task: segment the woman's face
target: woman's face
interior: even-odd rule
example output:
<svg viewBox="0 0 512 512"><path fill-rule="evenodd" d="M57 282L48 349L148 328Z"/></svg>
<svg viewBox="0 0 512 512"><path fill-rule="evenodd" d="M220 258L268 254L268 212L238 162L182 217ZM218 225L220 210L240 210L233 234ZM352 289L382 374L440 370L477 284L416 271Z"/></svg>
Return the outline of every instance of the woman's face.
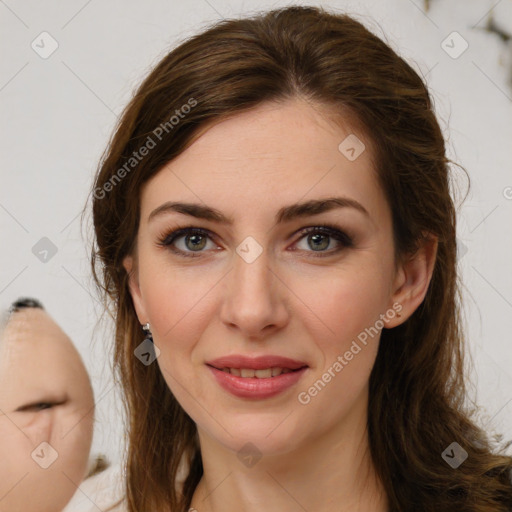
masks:
<svg viewBox="0 0 512 512"><path fill-rule="evenodd" d="M92 438L94 405L92 391L86 370L75 348L67 336L44 310L36 308L27 308L13 313L2 335L0 349L0 511L22 510L26 512L55 512L61 510L72 497L85 475Z"/></svg>
<svg viewBox="0 0 512 512"><path fill-rule="evenodd" d="M318 110L299 100L276 105L267 104L217 124L204 132L186 151L159 172L143 187L136 257L125 259L125 267L132 270L131 289L140 323L150 322L154 342L160 351L157 361L170 390L197 425L201 433L236 451L250 441L262 454L283 453L304 445L333 429L364 427L362 421L367 405L368 381L377 352L381 328L396 326L397 290L403 282L403 272L395 272L390 210L374 173L368 140L348 124L343 129L327 120ZM231 224L178 212L170 203L197 204L196 213L213 211L231 220ZM200 228L208 234L180 235L172 241L171 232L184 227ZM213 361L229 356L268 357L259 361ZM301 232L325 224L333 227L315 235ZM323 200L341 197L339 206L321 207ZM271 377L273 368L303 369ZM320 204L307 210L294 206L312 201ZM263 371L251 378L249 370L257 368ZM211 366L235 368L227 373ZM279 357L292 359L296 364L279 361Z"/></svg>

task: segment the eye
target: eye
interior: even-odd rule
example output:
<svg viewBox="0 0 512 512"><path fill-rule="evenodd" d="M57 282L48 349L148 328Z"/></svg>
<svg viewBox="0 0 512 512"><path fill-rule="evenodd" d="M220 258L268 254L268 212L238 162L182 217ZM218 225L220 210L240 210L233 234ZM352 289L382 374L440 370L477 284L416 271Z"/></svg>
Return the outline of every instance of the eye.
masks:
<svg viewBox="0 0 512 512"><path fill-rule="evenodd" d="M55 402L48 401L50 402L40 401L42 402L36 402L24 405L16 409L16 412L37 412L54 407L54 406L61 405L65 403L65 401Z"/></svg>
<svg viewBox="0 0 512 512"><path fill-rule="evenodd" d="M209 241L216 247L212 239L210 232L201 228L193 227L183 227L165 234L159 238L158 245L164 247L181 256L188 257L199 257L204 251ZM305 237L309 247L314 250L300 249L307 252L318 253L311 255L316 256L330 255L353 246L353 241L350 236L333 226L324 224L324 225L305 228L299 233L303 236L298 241ZM334 239L337 243L337 247L328 251L325 250L331 245L329 238ZM180 247L176 246L179 239L183 239Z"/></svg>
<svg viewBox="0 0 512 512"><path fill-rule="evenodd" d="M350 236L333 226L323 224L325 225L306 228L301 231L302 236L299 240L305 239L307 246L314 249L311 251L304 249L308 252L313 252L319 254L312 254L314 257L331 255L340 251L345 248L353 247L353 241ZM333 238L337 243L334 249L327 251L326 250L331 244Z"/></svg>
<svg viewBox="0 0 512 512"><path fill-rule="evenodd" d="M34 410L40 411L41 410L52 408L54 404L50 403L42 402L37 404L36 404L33 406Z"/></svg>
<svg viewBox="0 0 512 512"><path fill-rule="evenodd" d="M159 246L163 246L168 248L173 252L186 257L196 257L201 255L199 254L192 254L195 252L200 254L205 247L208 239L212 240L209 232L203 229L194 227L185 227L173 231L161 237L158 243ZM176 242L183 237L183 248L176 247Z"/></svg>

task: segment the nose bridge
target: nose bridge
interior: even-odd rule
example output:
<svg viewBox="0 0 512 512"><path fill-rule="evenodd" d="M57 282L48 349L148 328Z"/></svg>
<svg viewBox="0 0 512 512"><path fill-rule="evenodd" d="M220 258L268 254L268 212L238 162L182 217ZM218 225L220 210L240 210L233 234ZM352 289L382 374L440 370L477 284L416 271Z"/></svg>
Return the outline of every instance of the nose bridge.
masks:
<svg viewBox="0 0 512 512"><path fill-rule="evenodd" d="M248 336L258 336L267 326L282 326L286 319L287 315L282 295L275 277L268 256L268 251L252 237L247 237L237 248L234 257L233 268L223 306L223 319L225 323L236 326Z"/></svg>
<svg viewBox="0 0 512 512"><path fill-rule="evenodd" d="M38 446L41 442L51 442L53 427L53 415L51 409L47 409L38 412L31 423L24 428L24 431L34 446Z"/></svg>
<svg viewBox="0 0 512 512"><path fill-rule="evenodd" d="M237 249L237 254L234 259L234 271L235 289L240 291L243 294L263 294L267 300L270 298L270 286L271 284L268 253L264 248L258 249L250 243L244 242Z"/></svg>

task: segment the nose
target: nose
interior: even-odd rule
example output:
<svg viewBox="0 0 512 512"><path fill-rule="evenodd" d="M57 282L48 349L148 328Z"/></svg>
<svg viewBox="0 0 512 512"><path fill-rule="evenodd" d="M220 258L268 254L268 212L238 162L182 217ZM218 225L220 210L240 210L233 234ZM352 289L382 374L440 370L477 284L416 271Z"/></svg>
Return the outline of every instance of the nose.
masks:
<svg viewBox="0 0 512 512"><path fill-rule="evenodd" d="M40 443L45 442L51 443L52 439L52 433L54 429L54 411L51 409L45 409L34 413L34 417L30 423L23 430L26 435L31 442L33 447L37 447Z"/></svg>
<svg viewBox="0 0 512 512"><path fill-rule="evenodd" d="M221 320L231 329L237 329L244 338L254 340L260 340L284 327L289 322L289 305L287 301L286 287L276 273L270 268L268 259L265 250L252 262L248 262L237 253L234 254L234 266L226 277L227 281L224 290L224 298L221 310Z"/></svg>

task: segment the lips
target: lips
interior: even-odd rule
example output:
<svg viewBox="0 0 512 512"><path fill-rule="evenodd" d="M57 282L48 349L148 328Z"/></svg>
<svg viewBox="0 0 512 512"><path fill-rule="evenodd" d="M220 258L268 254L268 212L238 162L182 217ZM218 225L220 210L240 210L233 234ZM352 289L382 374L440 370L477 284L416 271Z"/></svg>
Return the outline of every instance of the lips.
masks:
<svg viewBox="0 0 512 512"><path fill-rule="evenodd" d="M240 398L260 400L275 396L297 384L309 367L306 363L285 357L269 355L252 358L239 355L233 355L219 358L206 363L214 378L219 385L233 395Z"/></svg>

